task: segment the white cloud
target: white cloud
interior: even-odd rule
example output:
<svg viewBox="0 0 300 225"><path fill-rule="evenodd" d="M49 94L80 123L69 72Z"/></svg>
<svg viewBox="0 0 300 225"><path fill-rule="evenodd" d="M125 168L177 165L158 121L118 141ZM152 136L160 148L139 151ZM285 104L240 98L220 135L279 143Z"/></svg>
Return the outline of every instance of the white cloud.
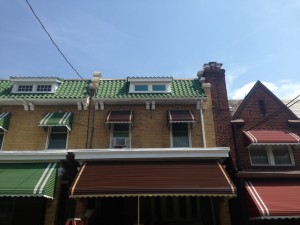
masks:
<svg viewBox="0 0 300 225"><path fill-rule="evenodd" d="M278 98L283 99L292 99L299 95L300 93L300 83L294 82L291 80L283 80L278 82L278 84L273 83L269 82L262 82L267 88L275 94ZM229 91L229 98L232 99L243 99L249 92L252 88L254 86L255 82L251 82L242 86L242 87L232 91Z"/></svg>

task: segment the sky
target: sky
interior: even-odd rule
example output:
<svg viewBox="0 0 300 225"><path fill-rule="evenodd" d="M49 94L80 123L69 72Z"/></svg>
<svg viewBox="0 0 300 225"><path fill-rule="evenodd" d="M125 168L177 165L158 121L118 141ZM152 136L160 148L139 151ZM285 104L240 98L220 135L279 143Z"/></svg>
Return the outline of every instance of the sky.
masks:
<svg viewBox="0 0 300 225"><path fill-rule="evenodd" d="M226 72L226 81L229 98L237 99L244 98L254 84L258 79L262 82L281 99L291 99L300 94L300 29L300 0L283 1L279 0L145 0L91 0L87 1L79 0L28 0L34 10L55 42L68 60L83 78L90 79L94 71L100 71L103 78L125 78L129 76L172 76L176 78L195 78L198 71L203 68L203 64L213 61L224 63L222 67ZM76 73L59 53L31 11L25 0L0 0L0 78L5 79L11 76L56 76L68 79L80 79Z"/></svg>

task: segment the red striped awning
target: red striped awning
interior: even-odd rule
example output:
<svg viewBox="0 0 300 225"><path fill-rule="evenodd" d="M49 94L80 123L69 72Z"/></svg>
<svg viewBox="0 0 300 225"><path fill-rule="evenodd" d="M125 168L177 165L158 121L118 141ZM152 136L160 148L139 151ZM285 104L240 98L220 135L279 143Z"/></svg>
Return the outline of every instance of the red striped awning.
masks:
<svg viewBox="0 0 300 225"><path fill-rule="evenodd" d="M254 179L245 181L245 187L247 191L247 198L249 217L259 219L284 218L300 218L300 180L292 179L272 179L270 180Z"/></svg>
<svg viewBox="0 0 300 225"><path fill-rule="evenodd" d="M137 196L235 196L236 190L228 175L218 161L209 161L205 162L117 162L113 163L103 162L85 162L83 165L70 189L70 197L104 197Z"/></svg>
<svg viewBox="0 0 300 225"><path fill-rule="evenodd" d="M106 122L109 123L131 123L133 122L133 118L132 111L109 111L108 116L107 114Z"/></svg>
<svg viewBox="0 0 300 225"><path fill-rule="evenodd" d="M246 137L246 141L247 145L257 144L266 145L277 144L282 144L295 145L300 144L300 137L294 133L288 131L284 131L264 130L253 130L251 131L244 131L244 133Z"/></svg>
<svg viewBox="0 0 300 225"><path fill-rule="evenodd" d="M169 110L168 113L168 119L169 123L180 123L195 122L195 118L191 111L189 110Z"/></svg>

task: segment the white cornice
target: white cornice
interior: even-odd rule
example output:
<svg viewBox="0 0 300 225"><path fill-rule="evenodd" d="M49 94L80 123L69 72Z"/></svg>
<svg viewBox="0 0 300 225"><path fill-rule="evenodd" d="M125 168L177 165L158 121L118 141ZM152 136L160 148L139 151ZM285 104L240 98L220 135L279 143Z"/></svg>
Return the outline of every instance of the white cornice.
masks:
<svg viewBox="0 0 300 225"><path fill-rule="evenodd" d="M0 163L9 162L9 163L14 162L42 162L55 162L66 159L67 151L68 150L42 150L40 151L0 151Z"/></svg>
<svg viewBox="0 0 300 225"><path fill-rule="evenodd" d="M67 151L74 154L76 160L96 160L119 159L179 159L221 159L228 158L230 149L227 147L213 147L209 148L133 148L111 149L72 149Z"/></svg>
<svg viewBox="0 0 300 225"><path fill-rule="evenodd" d="M8 99L1 99L0 104L1 105L22 105L25 103L32 103L36 105L76 105L77 107L77 102L85 102L86 100L86 98L80 98L72 99L74 98L60 99L35 99L17 98L14 99L12 98Z"/></svg>

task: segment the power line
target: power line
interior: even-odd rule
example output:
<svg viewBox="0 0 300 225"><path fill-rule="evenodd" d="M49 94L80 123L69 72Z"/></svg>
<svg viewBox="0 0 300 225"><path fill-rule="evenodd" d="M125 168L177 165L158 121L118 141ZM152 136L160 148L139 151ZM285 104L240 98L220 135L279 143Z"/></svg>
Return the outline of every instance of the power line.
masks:
<svg viewBox="0 0 300 225"><path fill-rule="evenodd" d="M256 127L266 122L274 117L283 111L286 107L289 108L295 104L300 101L300 100L297 100L298 97L300 97L300 95L297 96L289 102L286 104L284 104L284 106L280 108L276 111L265 118L254 125L248 129L247 130L247 131L251 130Z"/></svg>
<svg viewBox="0 0 300 225"><path fill-rule="evenodd" d="M46 29L45 27L39 18L36 14L32 7L28 1L29 0L25 0L31 11L36 18L39 22L43 29L46 33L55 47L56 47L59 52L63 57L65 60L76 73L82 80L83 78L74 67L68 60L64 54L62 52L49 33Z"/></svg>

